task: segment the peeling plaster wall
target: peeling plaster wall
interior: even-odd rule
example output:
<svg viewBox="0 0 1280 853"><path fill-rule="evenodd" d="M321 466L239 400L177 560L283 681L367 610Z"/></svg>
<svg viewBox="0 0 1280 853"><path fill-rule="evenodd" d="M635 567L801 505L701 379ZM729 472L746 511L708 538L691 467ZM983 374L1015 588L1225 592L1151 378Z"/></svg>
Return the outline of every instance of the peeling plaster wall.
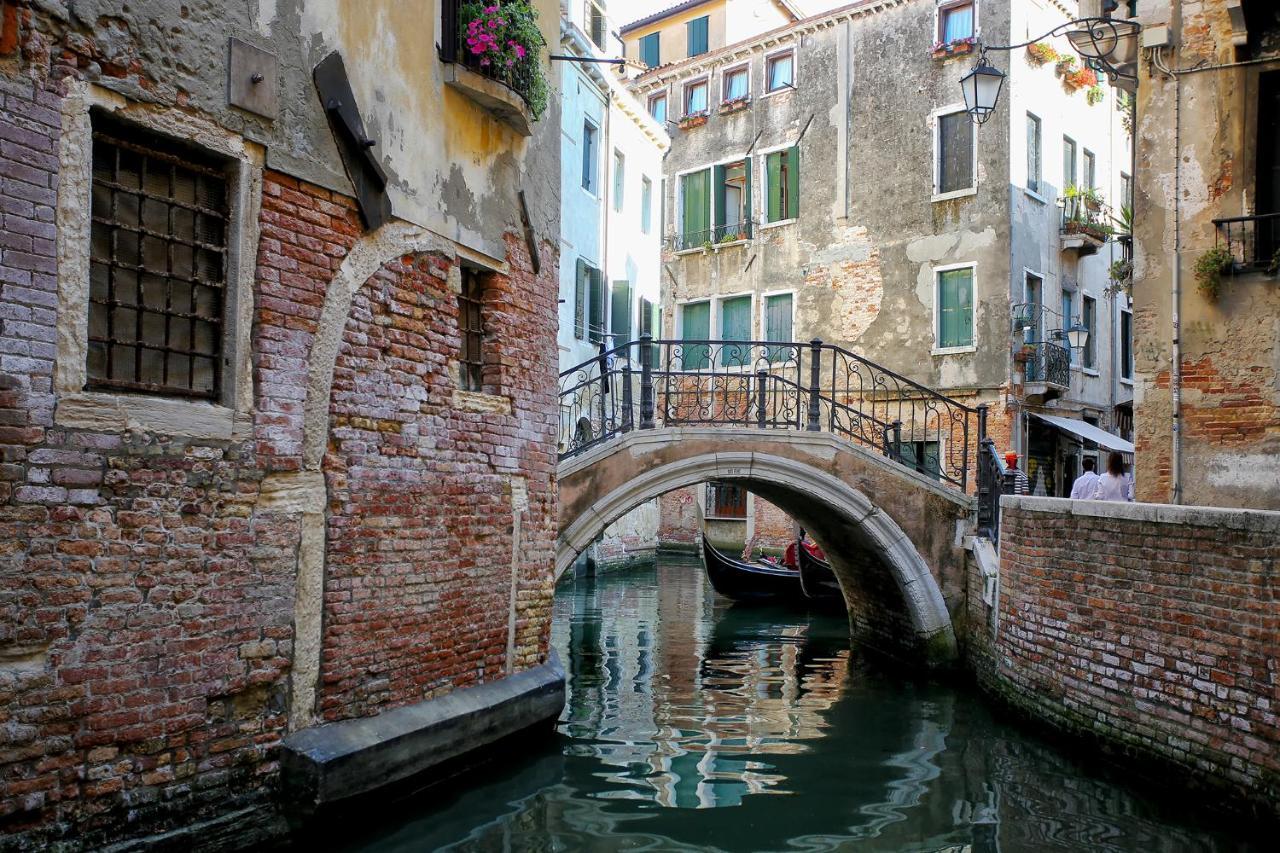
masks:
<svg viewBox="0 0 1280 853"><path fill-rule="evenodd" d="M1138 177L1135 218L1135 417L1138 499L1174 502L1172 357L1172 283L1176 248L1181 252L1180 312L1182 384L1181 503L1266 509L1280 508L1280 311L1280 291L1271 278L1255 273L1227 277L1216 303L1196 291L1194 262L1220 239L1212 219L1256 213L1255 168L1259 74L1280 68L1280 59L1266 64L1182 75L1180 82L1180 128L1175 128L1176 83L1143 61L1138 92ZM1141 4L1143 25L1169 24L1175 48L1166 61L1178 68L1236 61L1226 0ZM1181 170L1175 175L1175 133L1178 129ZM1180 244L1175 246L1174 206L1180 219Z"/></svg>

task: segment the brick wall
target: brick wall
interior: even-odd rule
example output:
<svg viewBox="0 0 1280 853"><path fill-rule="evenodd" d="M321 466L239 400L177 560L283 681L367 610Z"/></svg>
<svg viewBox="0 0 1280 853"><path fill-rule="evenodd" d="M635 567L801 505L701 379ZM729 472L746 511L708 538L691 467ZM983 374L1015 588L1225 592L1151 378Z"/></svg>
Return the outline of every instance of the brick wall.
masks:
<svg viewBox="0 0 1280 853"><path fill-rule="evenodd" d="M1280 514L1159 505L1076 502L1059 499L1005 497L1002 515L998 636L993 640L977 572L970 572L970 654L983 684L1013 705L1064 730L1095 739L1111 749L1155 760L1207 786L1226 789L1232 797L1274 817L1280 798L1280 728L1276 715L1280 629L1275 568L1280 562Z"/></svg>
<svg viewBox="0 0 1280 853"><path fill-rule="evenodd" d="M672 491L659 497L659 527L658 536L659 548L672 546L683 550L696 545L699 532L696 490L703 486L693 486Z"/></svg>

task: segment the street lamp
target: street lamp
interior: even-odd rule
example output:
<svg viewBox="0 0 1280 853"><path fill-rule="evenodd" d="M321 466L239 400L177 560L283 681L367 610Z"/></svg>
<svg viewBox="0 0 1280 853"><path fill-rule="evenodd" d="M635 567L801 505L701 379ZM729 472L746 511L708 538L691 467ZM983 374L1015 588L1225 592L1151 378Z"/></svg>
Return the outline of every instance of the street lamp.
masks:
<svg viewBox="0 0 1280 853"><path fill-rule="evenodd" d="M968 114L976 124L982 125L996 109L1005 74L987 63L987 51L1010 51L1027 46L1051 37L1065 34L1074 49L1106 74L1113 82L1120 78L1135 80L1134 75L1121 72L1120 67L1135 61L1137 48L1137 36L1141 28L1137 22L1098 17L1087 17L1065 22L1036 38L1018 44L991 46L981 46L976 64L960 81Z"/></svg>
<svg viewBox="0 0 1280 853"><path fill-rule="evenodd" d="M1066 330L1066 335L1070 348L1074 350L1083 350L1087 345L1089 334L1089 328L1078 320Z"/></svg>

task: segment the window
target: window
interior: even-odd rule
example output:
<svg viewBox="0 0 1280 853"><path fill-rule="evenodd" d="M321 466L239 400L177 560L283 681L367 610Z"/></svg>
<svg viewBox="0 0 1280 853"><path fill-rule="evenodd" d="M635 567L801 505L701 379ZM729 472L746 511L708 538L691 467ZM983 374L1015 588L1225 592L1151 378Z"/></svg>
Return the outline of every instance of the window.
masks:
<svg viewBox="0 0 1280 853"><path fill-rule="evenodd" d="M639 336L649 335L655 339L659 337L657 332L658 326L658 306L650 300L642 297L639 302L640 306L639 313ZM641 363L652 367L656 366L656 346L644 347L640 354Z"/></svg>
<svg viewBox="0 0 1280 853"><path fill-rule="evenodd" d="M969 347L974 344L972 295L973 285L973 267L966 267L937 272L937 349Z"/></svg>
<svg viewBox="0 0 1280 853"><path fill-rule="evenodd" d="M1083 188L1088 189L1092 189L1096 187L1096 158L1093 152L1086 149L1083 152L1083 165L1084 169L1083 178Z"/></svg>
<svg viewBox="0 0 1280 853"><path fill-rule="evenodd" d="M1063 291L1061 296L1062 322L1061 338L1057 341L1067 352L1068 364L1074 364L1076 360L1076 354L1070 346L1069 341L1066 335L1066 330L1073 324L1075 315L1074 310L1074 293L1070 291Z"/></svg>
<svg viewBox="0 0 1280 853"><path fill-rule="evenodd" d="M1093 370L1096 366L1096 299L1084 295L1082 302L1082 322L1087 331L1087 338L1083 354L1083 367Z"/></svg>
<svg viewBox="0 0 1280 853"><path fill-rule="evenodd" d="M1024 343L1037 343L1042 341L1043 317L1043 281L1042 277L1028 271L1025 276L1025 294L1026 308L1030 322L1025 329L1024 336Z"/></svg>
<svg viewBox="0 0 1280 853"><path fill-rule="evenodd" d="M1122 379L1131 380L1133 376L1132 331L1132 312L1122 309L1120 317L1121 346L1120 361L1120 374Z"/></svg>
<svg viewBox="0 0 1280 853"><path fill-rule="evenodd" d="M898 443L898 457L905 464L934 479L940 479L941 472L940 457L940 441L906 441Z"/></svg>
<svg viewBox="0 0 1280 853"><path fill-rule="evenodd" d="M764 338L769 341L790 343L793 339L793 294L787 293L766 296L764 315ZM773 362L784 361L790 357L793 350L788 347L770 347L768 353L768 361Z"/></svg>
<svg viewBox="0 0 1280 853"><path fill-rule="evenodd" d="M608 29L606 15L602 2L598 4L593 0L586 0L584 12L587 34L596 47L601 50L605 50Z"/></svg>
<svg viewBox="0 0 1280 853"><path fill-rule="evenodd" d="M483 386L483 326L481 309L483 298L483 287L479 275L472 269L462 268L462 288L458 298L459 310L459 325L461 340L460 369L460 388L469 391L481 391Z"/></svg>
<svg viewBox="0 0 1280 853"><path fill-rule="evenodd" d="M686 341L710 340L710 301L695 302L681 305L681 340ZM682 348L680 361L676 369L694 370L706 368L709 364L709 345L690 345L686 344Z"/></svg>
<svg viewBox="0 0 1280 853"><path fill-rule="evenodd" d="M710 482L707 487L707 516L713 518L745 519L747 515L747 492L742 487L725 483Z"/></svg>
<svg viewBox="0 0 1280 853"><path fill-rule="evenodd" d="M719 339L723 341L751 341L751 315L752 297L748 295L720 300L720 330ZM725 366L745 366L753 360L750 346L734 346L730 344L723 347L721 353L721 363Z"/></svg>
<svg viewBox="0 0 1280 853"><path fill-rule="evenodd" d="M1122 172L1120 176L1121 202L1122 206L1132 209L1133 203L1133 195L1132 176Z"/></svg>
<svg viewBox="0 0 1280 853"><path fill-rule="evenodd" d="M937 119L937 134L936 195L963 192L974 188L974 126L967 113L963 110L939 115Z"/></svg>
<svg viewBox="0 0 1280 853"><path fill-rule="evenodd" d="M790 51L766 58L766 92L774 92L794 87L794 53Z"/></svg>
<svg viewBox="0 0 1280 853"><path fill-rule="evenodd" d="M747 160L734 163L718 165L713 168L713 193L715 224L714 241L718 243L750 238L750 204L751 184Z"/></svg>
<svg viewBox="0 0 1280 853"><path fill-rule="evenodd" d="M616 212L620 212L623 208L624 200L625 174L625 157L621 152L615 149L613 159L614 170L613 175L613 207Z"/></svg>
<svg viewBox="0 0 1280 853"><path fill-rule="evenodd" d="M1041 192L1042 127L1040 118L1028 112L1026 141L1027 153L1027 166L1026 189L1037 194Z"/></svg>
<svg viewBox="0 0 1280 853"><path fill-rule="evenodd" d="M1065 189L1076 185L1077 169L1076 165L1077 151L1076 143L1068 137L1063 137L1063 146L1062 186Z"/></svg>
<svg viewBox="0 0 1280 853"><path fill-rule="evenodd" d="M221 394L230 199L227 162L143 130L93 116L92 173L86 387L217 400Z"/></svg>
<svg viewBox="0 0 1280 853"><path fill-rule="evenodd" d="M632 296L630 283L626 281L614 281L611 292L610 331L612 340L612 346L617 346L632 340L632 325L631 312Z"/></svg>
<svg viewBox="0 0 1280 853"><path fill-rule="evenodd" d="M596 190L596 183L598 148L598 130L594 124L588 120L584 122L582 138L582 171L581 184L584 189L594 194Z"/></svg>
<svg viewBox="0 0 1280 853"><path fill-rule="evenodd" d="M706 79L686 84L684 90L684 115L689 116L704 113L708 108L708 85Z"/></svg>
<svg viewBox="0 0 1280 853"><path fill-rule="evenodd" d="M697 247L710 240L711 235L709 195L710 170L706 169L681 176L682 216L681 239L678 248L685 249Z"/></svg>
<svg viewBox="0 0 1280 853"><path fill-rule="evenodd" d="M749 93L749 71L746 65L723 72L722 80L723 84L722 100L727 102L747 97Z"/></svg>
<svg viewBox="0 0 1280 853"><path fill-rule="evenodd" d="M640 59L646 65L651 68L656 67L660 64L660 34L656 32L645 36L639 40Z"/></svg>
<svg viewBox="0 0 1280 853"><path fill-rule="evenodd" d="M641 232L646 235L651 233L652 227L652 184L649 178L642 176L641 189Z"/></svg>
<svg viewBox="0 0 1280 853"><path fill-rule="evenodd" d="M796 219L798 215L799 182L798 147L794 147L767 154L765 158L767 185L767 218L770 223Z"/></svg>
<svg viewBox="0 0 1280 853"><path fill-rule="evenodd" d="M690 21L686 25L687 56L692 57L706 53L708 49L708 26L709 20L708 16L704 16Z"/></svg>
<svg viewBox="0 0 1280 853"><path fill-rule="evenodd" d="M649 96L648 103L648 111L653 118L660 123L664 125L667 120L667 94L665 92Z"/></svg>
<svg viewBox="0 0 1280 853"><path fill-rule="evenodd" d="M587 339L595 343L602 341L604 332L603 289L603 279L600 271L581 258L576 261L575 292L575 338L579 340Z"/></svg>
<svg viewBox="0 0 1280 853"><path fill-rule="evenodd" d="M955 2L940 4L938 11L938 41L945 44L973 37L975 33L974 28L974 2Z"/></svg>

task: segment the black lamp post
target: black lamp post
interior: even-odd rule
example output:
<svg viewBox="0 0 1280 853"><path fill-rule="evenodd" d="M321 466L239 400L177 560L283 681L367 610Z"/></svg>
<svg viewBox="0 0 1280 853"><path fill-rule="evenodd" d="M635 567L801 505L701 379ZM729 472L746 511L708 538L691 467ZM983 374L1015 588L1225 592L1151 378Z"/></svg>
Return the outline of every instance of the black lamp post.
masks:
<svg viewBox="0 0 1280 853"><path fill-rule="evenodd" d="M1005 74L987 62L988 51L1009 52L1058 35L1065 35L1075 50L1105 73L1113 82L1120 78L1135 80L1134 75L1122 72L1119 67L1132 62L1137 54L1137 37L1141 27L1137 22L1098 17L1087 17L1065 22L1036 38L1018 44L990 46L981 46L976 64L960 81L967 111L974 122L981 125L990 117L997 105Z"/></svg>

